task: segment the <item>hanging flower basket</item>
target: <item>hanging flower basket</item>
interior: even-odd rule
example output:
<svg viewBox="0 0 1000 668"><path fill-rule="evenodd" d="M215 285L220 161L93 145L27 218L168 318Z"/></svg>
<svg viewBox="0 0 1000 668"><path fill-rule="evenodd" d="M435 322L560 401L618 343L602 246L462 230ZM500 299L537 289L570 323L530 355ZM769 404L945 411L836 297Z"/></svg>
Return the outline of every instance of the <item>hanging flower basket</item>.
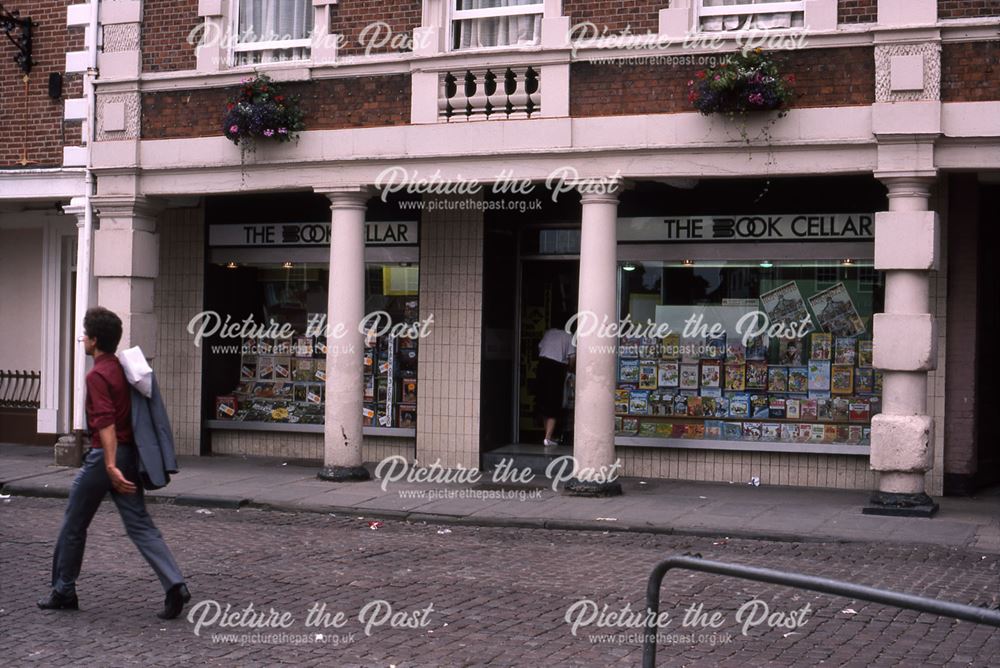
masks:
<svg viewBox="0 0 1000 668"><path fill-rule="evenodd" d="M241 142L260 140L285 142L297 137L297 133L305 129L304 121L305 113L300 109L298 97L283 95L279 87L275 85L266 74L258 74L251 78L243 81L238 96L227 104L225 117L222 124L223 134L237 145Z"/></svg>
<svg viewBox="0 0 1000 668"><path fill-rule="evenodd" d="M793 98L794 75L782 75L773 60L759 49L727 56L718 66L696 72L696 78L688 82L689 90L689 100L702 114L725 113L733 116L737 114L744 116L751 112L764 111L779 111L779 117L784 115Z"/></svg>

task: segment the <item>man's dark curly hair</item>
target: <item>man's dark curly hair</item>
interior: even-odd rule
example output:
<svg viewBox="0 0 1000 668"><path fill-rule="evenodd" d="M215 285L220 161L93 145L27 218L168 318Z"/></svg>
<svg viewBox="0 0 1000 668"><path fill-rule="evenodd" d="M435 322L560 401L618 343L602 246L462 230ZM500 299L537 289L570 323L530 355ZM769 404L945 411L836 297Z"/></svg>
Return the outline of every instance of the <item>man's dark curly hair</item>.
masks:
<svg viewBox="0 0 1000 668"><path fill-rule="evenodd" d="M122 336L122 322L116 314L104 307L96 306L86 312L83 323L85 336L96 339L97 348L104 353L115 353Z"/></svg>

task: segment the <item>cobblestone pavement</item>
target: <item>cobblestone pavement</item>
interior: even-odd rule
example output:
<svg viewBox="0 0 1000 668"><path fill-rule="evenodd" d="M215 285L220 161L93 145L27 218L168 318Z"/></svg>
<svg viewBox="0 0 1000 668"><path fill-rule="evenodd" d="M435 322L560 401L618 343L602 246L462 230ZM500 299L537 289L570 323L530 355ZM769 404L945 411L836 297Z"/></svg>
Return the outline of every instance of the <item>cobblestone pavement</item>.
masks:
<svg viewBox="0 0 1000 668"><path fill-rule="evenodd" d="M386 522L376 530L357 517L150 505L151 512L186 574L198 617L163 622L154 617L163 600L157 581L125 535L113 505L106 499L92 526L79 587L81 612L42 612L34 601L46 593L52 550L65 500L17 497L0 501L0 654L5 665L141 665L518 666L638 666L642 650L631 627L586 625L585 598L606 611L643 610L646 579L653 565L666 556L695 552L712 559L798 571L979 605L996 606L1000 592L1000 557L953 549L909 546L817 543L803 544L630 534L423 525ZM661 630L659 665L721 666L772 665L996 666L1000 660L1000 630L811 592L680 571L667 575L661 605L672 621ZM290 613L289 628L221 628L209 599L241 615L251 603L255 612ZM753 622L768 605L769 614L807 622L800 628L753 626L743 634L737 611L752 598L764 602L743 608ZM682 626L685 610L697 604L725 620L717 629ZM342 611L344 626L325 629L305 626L313 603L325 604L329 620ZM565 614L576 603L580 625L574 634ZM417 628L392 628L388 618ZM224 642L216 633L236 634Z"/></svg>

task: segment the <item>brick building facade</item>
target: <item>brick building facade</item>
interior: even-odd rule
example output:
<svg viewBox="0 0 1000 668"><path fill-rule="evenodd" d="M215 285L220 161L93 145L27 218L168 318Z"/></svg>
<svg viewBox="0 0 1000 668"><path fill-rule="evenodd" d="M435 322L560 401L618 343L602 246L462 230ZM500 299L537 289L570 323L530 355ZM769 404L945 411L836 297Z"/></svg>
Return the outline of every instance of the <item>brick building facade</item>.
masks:
<svg viewBox="0 0 1000 668"><path fill-rule="evenodd" d="M626 373L626 354L580 353L574 412L563 429L579 460L600 467L620 458L626 475L874 489L891 499L970 490L995 481L1000 455L982 408L994 395L988 377L996 362L988 327L998 291L981 253L997 214L1000 88L997 84L1000 4L995 0L806 0L789 12L728 14L713 0L501 2L498 12L437 0L395 3L270 0L119 0L65 5L37 0L16 8L37 23L28 89L13 63L0 68L0 137L0 235L36 229L45 307L41 320L39 431L57 436L80 424L71 339L73 310L98 301L124 315L127 345L141 345L156 367L185 454L242 454L325 459L326 471L341 472L392 455L476 468L506 453L532 461L540 432L534 422L535 326L560 308L660 318L676 307L740 308L791 282L817 299L840 283L863 312L853 335L871 345L883 388L871 415L801 440L786 426L785 401L867 403L859 389L781 393L775 408L741 436L704 437L734 421L732 415L654 415ZM433 314L434 326L409 354L395 339L369 353L394 379L348 371L363 364L336 351L288 364L302 371L301 392L319 401L291 421L274 378L240 378L242 358L192 345L191 319L220 307L259 317L287 311L297 299L304 315L380 304L418 322ZM750 38L796 81L787 115L703 116L689 100L690 85ZM641 227L647 219L713 216L872 216L878 233L797 242L682 243ZM305 109L305 130L294 142L234 145L221 135L226 105L254 72L266 73ZM569 165L581 181L564 199L538 197L536 214L509 192L473 196L471 209L450 208L448 195L415 190L379 197L387 170L491 184L504 172L540 185ZM321 249L306 243L234 240L232 225L299 236L289 225L325 223L353 246ZM249 38L238 30L259 6L274 9L276 34ZM670 294L697 281L721 281L713 292L676 305ZM732 401L731 393L705 385L670 394L677 397ZM402 222L419 226L419 239L390 244L379 236ZM595 196L586 185L614 178L614 196ZM357 382L374 385L370 395L339 398ZM615 410L615 391L636 394L638 403ZM844 354L853 378L860 384L870 373ZM338 273L358 255L364 279ZM48 75L62 75L62 90L47 94ZM299 281L294 299L276 276ZM550 269L534 284L531 273L546 261ZM680 359L710 371L715 361ZM667 393L654 383L654 402Z"/></svg>

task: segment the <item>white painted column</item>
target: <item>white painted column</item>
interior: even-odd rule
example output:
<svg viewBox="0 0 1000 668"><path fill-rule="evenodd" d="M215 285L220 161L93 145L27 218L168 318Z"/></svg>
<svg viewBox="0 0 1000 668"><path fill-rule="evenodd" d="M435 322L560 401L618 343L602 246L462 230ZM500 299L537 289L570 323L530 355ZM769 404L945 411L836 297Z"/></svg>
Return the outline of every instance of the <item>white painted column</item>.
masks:
<svg viewBox="0 0 1000 668"><path fill-rule="evenodd" d="M929 190L934 181L926 177L894 177L882 179L888 187L889 211L876 214L875 251L875 268L886 275L885 311L874 315L874 366L884 372L883 412L872 419L871 467L880 473L879 489L864 512L876 514L932 515L938 507L925 493L925 474L932 466L933 420L927 413L927 372L935 368L937 359L935 323L929 304L929 272L937 269L940 244L938 214L928 210Z"/></svg>
<svg viewBox="0 0 1000 668"><path fill-rule="evenodd" d="M93 200L101 226L94 234L94 248L93 273L97 280L97 304L115 312L123 322L123 334L118 350L139 345L148 360L158 357L158 329L153 307L154 282L159 272L159 237L156 218L163 206L146 198L116 197L100 197ZM81 321L84 313L80 312L77 316Z"/></svg>
<svg viewBox="0 0 1000 668"><path fill-rule="evenodd" d="M578 335L577 344L574 429L574 454L578 468L577 477L566 484L566 491L576 495L605 496L621 494L621 483L602 480L590 474L601 471L609 473L615 462L614 429L614 392L616 385L616 337L607 338L585 327ZM621 184L614 180L613 185L582 192L582 222L578 311L579 321L617 322L617 219L618 201Z"/></svg>
<svg viewBox="0 0 1000 668"><path fill-rule="evenodd" d="M321 479L333 481L356 481L369 479L370 475L362 464L363 352L363 337L359 326L364 316L364 282L365 225L366 203L371 194L365 186L323 191L330 198L332 215L327 322L327 373L325 402L324 467L318 475Z"/></svg>

